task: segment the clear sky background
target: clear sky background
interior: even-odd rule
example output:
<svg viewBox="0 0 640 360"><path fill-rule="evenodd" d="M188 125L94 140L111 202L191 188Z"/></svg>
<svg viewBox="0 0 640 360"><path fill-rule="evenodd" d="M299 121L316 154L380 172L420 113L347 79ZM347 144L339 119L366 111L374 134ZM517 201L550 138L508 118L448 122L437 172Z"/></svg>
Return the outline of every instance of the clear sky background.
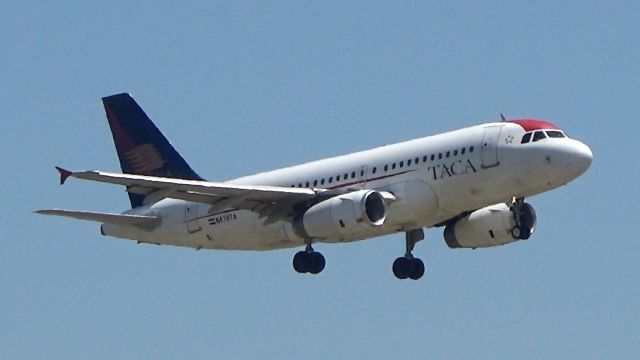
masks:
<svg viewBox="0 0 640 360"><path fill-rule="evenodd" d="M308 358L561 359L640 358L640 309L638 117L640 113L640 5L636 2L295 2L181 2L79 1L52 2L4 1L0 13L0 97L2 199L0 265L0 359ZM98 224L34 215L33 209L56 207L101 211L123 211L129 204L123 188L74 180L60 188L54 168L120 170L100 100L101 96L130 91L192 166L207 179L222 180L498 119L500 114L548 119L591 146L596 159L586 174L565 187L528 199L538 211L539 227L531 240L484 250L448 250L440 229L431 229L414 252L427 264L427 273L421 281L397 281L391 273L391 262L404 251L403 234L344 245L316 245L328 260L326 270L316 277L296 274L290 264L296 249L268 252L220 252L145 245L100 236Z"/></svg>

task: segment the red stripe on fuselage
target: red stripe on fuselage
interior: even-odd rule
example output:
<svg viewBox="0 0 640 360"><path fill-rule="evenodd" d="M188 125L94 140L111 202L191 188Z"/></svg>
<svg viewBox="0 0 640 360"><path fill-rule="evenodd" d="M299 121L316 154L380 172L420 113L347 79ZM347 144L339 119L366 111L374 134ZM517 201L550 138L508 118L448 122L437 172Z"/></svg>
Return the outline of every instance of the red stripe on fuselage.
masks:
<svg viewBox="0 0 640 360"><path fill-rule="evenodd" d="M415 171L416 170L409 170L401 172L395 174L391 174L374 178L359 181L338 185L327 189L332 190L340 188L347 187L365 182L368 182L375 181L396 176L404 174Z"/></svg>

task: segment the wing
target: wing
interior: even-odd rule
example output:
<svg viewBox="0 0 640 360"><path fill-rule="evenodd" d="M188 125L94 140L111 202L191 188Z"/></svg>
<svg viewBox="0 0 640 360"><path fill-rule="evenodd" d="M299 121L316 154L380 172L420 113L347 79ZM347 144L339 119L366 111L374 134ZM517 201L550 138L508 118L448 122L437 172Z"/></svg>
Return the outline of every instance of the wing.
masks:
<svg viewBox="0 0 640 360"><path fill-rule="evenodd" d="M176 179L150 176L92 171L73 172L57 167L60 174L60 181L62 185L69 177L125 186L130 193L143 194L149 204L165 198L171 198L211 204L214 211L230 208L247 209L258 213L263 217L268 217L267 221L271 222L289 218L295 215L295 207L306 202L316 200L319 194L327 191L320 189L297 188L287 187L231 184L227 183Z"/></svg>

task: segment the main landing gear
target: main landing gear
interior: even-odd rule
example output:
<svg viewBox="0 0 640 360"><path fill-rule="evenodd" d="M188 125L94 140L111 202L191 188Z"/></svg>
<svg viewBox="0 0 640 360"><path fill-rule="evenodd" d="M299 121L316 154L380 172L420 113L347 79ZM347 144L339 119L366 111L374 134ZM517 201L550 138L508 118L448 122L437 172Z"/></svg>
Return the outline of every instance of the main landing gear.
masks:
<svg viewBox="0 0 640 360"><path fill-rule="evenodd" d="M293 267L296 272L301 273L306 273L317 274L323 271L326 262L324 256L320 253L313 250L311 243L311 241L307 241L306 247L304 251L300 251L294 256L293 261Z"/></svg>
<svg viewBox="0 0 640 360"><path fill-rule="evenodd" d="M425 266L422 260L413 256L412 253L416 243L425 238L423 228L411 230L406 232L406 251L404 256L396 259L393 263L393 273L399 279L407 279L418 280L425 274ZM321 253L314 251L311 240L306 240L306 247L304 251L300 251L295 254L292 264L295 271L299 273L306 273L317 274L323 271L326 263L324 257Z"/></svg>
<svg viewBox="0 0 640 360"><path fill-rule="evenodd" d="M425 269L425 265L419 258L415 258L412 254L412 252L416 243L424 239L424 233L423 228L411 230L406 232L406 252L404 256L396 259L393 264L392 269L395 276L399 279L405 279L409 278L413 280L418 280L424 275Z"/></svg>

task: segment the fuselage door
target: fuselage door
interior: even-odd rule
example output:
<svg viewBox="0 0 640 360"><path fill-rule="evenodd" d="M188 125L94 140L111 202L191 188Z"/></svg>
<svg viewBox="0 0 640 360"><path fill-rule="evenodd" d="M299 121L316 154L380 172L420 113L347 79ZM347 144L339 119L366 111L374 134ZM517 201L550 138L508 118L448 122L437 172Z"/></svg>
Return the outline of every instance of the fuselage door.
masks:
<svg viewBox="0 0 640 360"><path fill-rule="evenodd" d="M192 233L202 230L198 220L198 208L197 203L187 202L185 206L185 220L188 232Z"/></svg>
<svg viewBox="0 0 640 360"><path fill-rule="evenodd" d="M482 159L482 167L487 168L497 166L499 165L498 152L498 141L503 125L498 125L486 128L483 136L481 153Z"/></svg>

